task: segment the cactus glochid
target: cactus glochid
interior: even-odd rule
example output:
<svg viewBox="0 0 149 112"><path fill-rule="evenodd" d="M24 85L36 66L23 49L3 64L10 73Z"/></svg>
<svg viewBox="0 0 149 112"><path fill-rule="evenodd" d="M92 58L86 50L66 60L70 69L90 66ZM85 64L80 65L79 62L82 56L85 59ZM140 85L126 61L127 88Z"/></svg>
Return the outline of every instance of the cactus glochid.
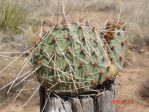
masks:
<svg viewBox="0 0 149 112"><path fill-rule="evenodd" d="M82 26L78 23L73 24L69 24L59 27L55 27L51 32L46 34L41 40L39 44L37 44L33 52L33 56L31 62L36 70L35 74L39 82L46 88L51 91L61 94L69 95L73 95L80 94L85 92L92 91L98 85L102 83L106 80L110 78L114 78L117 74L120 68L122 68L123 62L123 58L125 54L125 31L123 24L117 23L119 24L107 24L103 32L99 32L94 28L87 26Z"/></svg>

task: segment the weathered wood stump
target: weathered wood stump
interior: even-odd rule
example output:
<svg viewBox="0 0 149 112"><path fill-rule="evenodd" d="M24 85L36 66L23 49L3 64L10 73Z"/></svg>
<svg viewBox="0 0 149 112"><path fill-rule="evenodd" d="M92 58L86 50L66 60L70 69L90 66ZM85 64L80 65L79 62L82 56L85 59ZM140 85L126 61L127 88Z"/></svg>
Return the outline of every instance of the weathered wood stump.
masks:
<svg viewBox="0 0 149 112"><path fill-rule="evenodd" d="M114 81L110 81L112 80L108 81L107 81L101 85L100 85L95 89L99 91L98 92L94 92L86 93L81 95L75 96L77 97L62 96L57 94L53 94L47 95L46 96L45 91L43 87L40 88L40 112L115 112L115 107L113 103L112 103L115 98L115 86Z"/></svg>

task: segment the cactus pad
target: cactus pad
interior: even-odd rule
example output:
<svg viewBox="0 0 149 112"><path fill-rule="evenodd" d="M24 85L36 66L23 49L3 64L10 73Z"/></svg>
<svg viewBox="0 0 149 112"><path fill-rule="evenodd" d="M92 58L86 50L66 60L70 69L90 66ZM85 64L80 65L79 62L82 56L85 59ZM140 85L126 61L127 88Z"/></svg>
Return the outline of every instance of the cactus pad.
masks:
<svg viewBox="0 0 149 112"><path fill-rule="evenodd" d="M88 26L82 26L78 23L74 23L76 24L71 24L64 26L59 27L55 27L51 32L46 34L43 39L41 39L40 43L36 45L36 47L33 52L33 56L31 61L35 69L37 69L35 74L39 82L46 88L59 94L72 95L80 94L86 92L91 91L98 85L102 83L106 80L110 78L114 78L117 74L120 66L121 68L123 63L122 60L125 53L124 43L125 38L125 34L122 28L115 28L119 25L113 26L106 26L107 30L100 33L93 28Z"/></svg>

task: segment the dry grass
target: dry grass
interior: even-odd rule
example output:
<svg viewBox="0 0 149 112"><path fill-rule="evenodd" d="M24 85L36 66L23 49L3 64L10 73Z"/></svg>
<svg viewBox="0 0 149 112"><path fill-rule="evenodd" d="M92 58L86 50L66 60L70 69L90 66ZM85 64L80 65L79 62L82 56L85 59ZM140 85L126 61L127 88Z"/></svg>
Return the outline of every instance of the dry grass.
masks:
<svg viewBox="0 0 149 112"><path fill-rule="evenodd" d="M120 12L120 19L121 19L127 23L129 27L128 29L129 33L129 37L131 37L131 43L137 45L139 50L142 49L142 46L147 45L149 45L149 38L148 34L149 30L149 24L148 26L149 20L149 14L148 16L149 7L148 0L103 0L91 0L93 1L87 0L65 0L67 1L66 6L66 14L71 15L78 12L83 14L84 18L86 18L86 13L95 13L102 12L109 15L116 16L118 19L119 15L118 15ZM39 31L39 28L42 23L42 21L46 19L51 16L62 15L62 5L61 0L55 0L57 1L49 0L13 0L19 4L23 4L26 9L27 9L29 17L28 21L25 26L24 29L32 33L35 33ZM99 18L95 18L99 20L101 19Z"/></svg>
<svg viewBox="0 0 149 112"><path fill-rule="evenodd" d="M20 31L20 29L18 27L21 25L26 23L27 17L27 12L25 8L24 9L23 4L19 4L15 2L8 0L4 0L6 1L1 2L0 13L0 29L3 30L7 31L11 31L15 33L19 33Z"/></svg>
<svg viewBox="0 0 149 112"><path fill-rule="evenodd" d="M122 18L127 22L128 22L130 33L131 35L130 36L132 40L132 44L138 45L137 46L140 50L145 44L148 45L148 41L149 37L148 38L149 26L149 14L148 16L149 8L148 0L125 0L125 1L120 3L122 7Z"/></svg>

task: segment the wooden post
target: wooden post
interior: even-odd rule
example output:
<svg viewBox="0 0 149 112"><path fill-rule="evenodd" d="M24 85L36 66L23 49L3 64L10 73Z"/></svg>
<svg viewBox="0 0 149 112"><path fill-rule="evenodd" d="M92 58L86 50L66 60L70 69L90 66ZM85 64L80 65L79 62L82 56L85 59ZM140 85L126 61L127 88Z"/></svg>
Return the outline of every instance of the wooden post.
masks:
<svg viewBox="0 0 149 112"><path fill-rule="evenodd" d="M99 86L98 89L105 89L104 91L99 90L98 94L86 94L80 95L76 97L67 97L67 99L63 97L57 96L52 95L46 98L46 100L41 99L45 97L41 96L40 100L44 101L44 103L41 102L41 107L40 112L44 107L44 111L42 112L115 112L115 107L113 103L112 102L115 98L115 85L113 84L111 84L107 86L107 84L101 86ZM42 91L44 90L42 89L41 89ZM42 105L44 104L45 106ZM108 87L109 86L111 87Z"/></svg>

